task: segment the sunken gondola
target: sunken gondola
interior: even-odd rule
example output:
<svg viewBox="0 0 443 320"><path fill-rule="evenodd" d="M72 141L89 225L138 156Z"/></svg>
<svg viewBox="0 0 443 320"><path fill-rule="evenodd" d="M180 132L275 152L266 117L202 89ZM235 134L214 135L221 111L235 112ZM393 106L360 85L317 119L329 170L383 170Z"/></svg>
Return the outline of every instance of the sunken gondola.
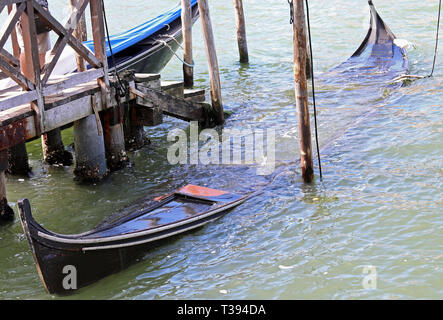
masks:
<svg viewBox="0 0 443 320"><path fill-rule="evenodd" d="M370 0L368 2L370 9L370 26L365 38L361 44L351 57L326 73L325 74L329 79L334 72L338 77L338 73L346 78L346 76L350 77L354 76L362 78L366 75L371 76L378 75L379 80L381 79L380 75L383 73L386 78L398 76L400 74L406 74L409 70L409 62L405 49L397 45L396 36L382 19L376 9L372 1Z"/></svg>
<svg viewBox="0 0 443 320"><path fill-rule="evenodd" d="M112 274L120 271L144 255L148 249L158 244L160 240L172 237L189 231L202 226L219 218L226 212L242 203L247 199L249 195L238 195L224 191L192 185L188 185L172 193L155 199L135 209L134 205L122 210L90 231L85 233L74 235L62 235L47 230L35 221L32 216L30 202L26 199L19 201L18 206L22 225L33 255L39 275L48 293L62 295L71 294L77 289L84 287ZM76 281L67 286L65 280L67 276L65 268L74 268L76 276Z"/></svg>

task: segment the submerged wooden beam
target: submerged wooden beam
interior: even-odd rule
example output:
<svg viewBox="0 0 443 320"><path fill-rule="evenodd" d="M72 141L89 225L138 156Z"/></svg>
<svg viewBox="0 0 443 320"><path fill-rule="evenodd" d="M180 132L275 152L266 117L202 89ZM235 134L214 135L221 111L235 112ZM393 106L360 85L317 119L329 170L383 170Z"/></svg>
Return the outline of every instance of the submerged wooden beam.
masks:
<svg viewBox="0 0 443 320"><path fill-rule="evenodd" d="M149 105L159 107L164 114L172 116L185 121L196 121L203 122L207 120L206 113L206 106L201 103L192 103L165 93L142 86L137 86L136 90L132 89L135 94L142 100L148 101ZM138 101L139 106L143 104Z"/></svg>
<svg viewBox="0 0 443 320"><path fill-rule="evenodd" d="M306 75L307 48L306 23L304 9L304 0L293 0L294 17L293 30L294 68L295 90L297 112L298 116L299 139L301 163L303 179L307 183L311 182L314 177L311 140L310 120L308 104L307 73Z"/></svg>

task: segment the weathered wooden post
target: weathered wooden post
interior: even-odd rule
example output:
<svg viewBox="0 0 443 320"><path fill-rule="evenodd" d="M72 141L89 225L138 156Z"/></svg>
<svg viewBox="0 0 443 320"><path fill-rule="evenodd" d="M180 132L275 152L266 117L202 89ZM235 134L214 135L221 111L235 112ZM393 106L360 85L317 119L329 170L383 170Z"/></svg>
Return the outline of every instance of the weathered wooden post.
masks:
<svg viewBox="0 0 443 320"><path fill-rule="evenodd" d="M8 149L8 166L7 173L11 175L23 176L27 177L31 173L31 169L29 165L28 158L28 154L26 148L26 142L22 142Z"/></svg>
<svg viewBox="0 0 443 320"><path fill-rule="evenodd" d="M8 204L6 196L6 183L5 172L8 167L8 154L7 150L2 150L4 151L0 151L0 223L4 222L9 221L13 218L14 214L13 210Z"/></svg>
<svg viewBox="0 0 443 320"><path fill-rule="evenodd" d="M104 141L101 124L93 113L92 115L74 122L74 144L76 159L76 166L74 172L75 175L86 181L97 181L102 179L107 173Z"/></svg>
<svg viewBox="0 0 443 320"><path fill-rule="evenodd" d="M95 55L103 65L104 73L104 77L98 80L102 90L102 102L105 110L102 112L103 120L103 125L105 145L108 168L111 170L116 170L125 166L129 161L125 149L125 144L122 111L119 103L117 107L108 109L111 103L110 94L111 93L108 72L108 67L105 40L104 20L103 13L103 4L101 0L91 0L90 6L92 25L92 30L94 42L94 51Z"/></svg>
<svg viewBox="0 0 443 320"><path fill-rule="evenodd" d="M211 92L212 107L214 115L215 124L219 125L224 123L224 116L221 92L220 77L213 32L212 27L209 10L208 1L206 0L199 0L198 2L200 17L202 24L203 34L205 42L206 53L209 71L210 82Z"/></svg>
<svg viewBox="0 0 443 320"><path fill-rule="evenodd" d="M314 176L312 155L311 136L308 100L307 77L306 72L307 50L306 24L304 8L304 0L293 0L294 19L293 28L294 65L295 88L296 104L298 117L299 135L299 139L302 173L304 181L308 183L312 181Z"/></svg>
<svg viewBox="0 0 443 320"><path fill-rule="evenodd" d="M46 133L42 135L41 139L42 141L42 149L44 158L44 162L51 165L57 165L70 166L73 162L73 157L71 153L65 149L62 139L61 133L61 129L57 128Z"/></svg>
<svg viewBox="0 0 443 320"><path fill-rule="evenodd" d="M184 88L192 88L194 83L193 53L192 42L192 11L191 0L181 0L181 10L182 31L183 37L184 59L183 69L184 79Z"/></svg>
<svg viewBox="0 0 443 320"><path fill-rule="evenodd" d="M8 152L9 163L8 170L8 174L15 175L27 176L31 171L28 161L28 156L25 141L7 150ZM20 59L20 48L18 42L16 31L15 28L11 33L12 46L13 50L13 54L15 58ZM8 14L11 14L12 10L12 5L8 5Z"/></svg>
<svg viewBox="0 0 443 320"><path fill-rule="evenodd" d="M249 62L248 48L247 45L246 32L245 19L243 7L243 0L234 0L234 4L236 15L236 21L237 35L239 54L241 63L245 63Z"/></svg>
<svg viewBox="0 0 443 320"><path fill-rule="evenodd" d="M85 12L83 12L79 21L78 22L77 26L73 33L74 37L82 42L87 41L87 28L86 23ZM86 65L84 60L80 55L76 54L77 71L82 72L87 70ZM79 4L79 0L70 0L70 5L71 13L75 11Z"/></svg>
<svg viewBox="0 0 443 320"><path fill-rule="evenodd" d="M68 166L72 164L72 154L65 149L62 139L61 132L61 128L56 128L46 133L42 134L41 139L44 162L51 165L60 164ZM33 69L27 67L23 69L24 75L31 79L34 77L40 77L40 71L43 66L39 64L40 59L38 49L34 47L33 51L37 50L37 52L32 54L37 55L33 58L38 58L38 64L34 63ZM32 29L23 27L23 33L27 33L29 32L31 37L36 37L36 32ZM33 23L28 24L34 29L36 25ZM44 129L42 124L40 129L43 133ZM40 117L44 116L41 113ZM43 121L40 122L43 124ZM23 38L25 39L25 35Z"/></svg>
<svg viewBox="0 0 443 320"><path fill-rule="evenodd" d="M85 180L95 181L100 180L107 174L105 147L103 133L103 129L100 120L96 114L92 114L92 115L74 122L74 145L76 162L76 166L74 172L76 176ZM84 39L86 36L86 29L82 30L81 21L79 22L74 35L78 39ZM87 70L85 64L81 57L77 56L77 66L79 72ZM71 11L75 10L80 1L77 0L71 0ZM96 0L91 0L91 13L93 4ZM92 104L96 103L95 99L93 99ZM97 41L96 37L93 41Z"/></svg>

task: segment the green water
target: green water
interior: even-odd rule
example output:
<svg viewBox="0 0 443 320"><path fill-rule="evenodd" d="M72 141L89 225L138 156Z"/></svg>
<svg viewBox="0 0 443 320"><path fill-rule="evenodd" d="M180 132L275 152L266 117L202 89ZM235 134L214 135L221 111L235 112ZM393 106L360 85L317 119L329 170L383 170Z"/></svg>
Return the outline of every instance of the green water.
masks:
<svg viewBox="0 0 443 320"><path fill-rule="evenodd" d="M233 190L267 184L261 196L248 201L219 220L193 232L177 238L147 254L140 263L81 290L69 299L378 299L443 298L443 220L442 211L443 71L440 55L433 78L416 81L408 86L387 91L385 83L357 83L318 81L317 96L320 142L323 147L334 138L322 152L323 178L310 185L303 185L298 164L280 164L276 170L281 174L269 185L269 178L257 176L255 169L239 166L221 166L169 165L166 160L168 131L177 127L186 129L186 123L168 118L162 126L146 129L153 145L129 154L135 166L112 174L103 182L96 185L82 185L73 180L72 168L52 168L42 164L39 141L27 145L34 176L29 179L7 178L8 199L16 212L16 201L24 196L30 199L36 220L49 229L63 233L75 233L88 230L114 211L144 196L158 196L190 182ZM292 29L286 0L244 0L251 64L238 64L233 6L231 1L211 0L210 4L220 69L225 109L234 112L226 124L226 128L275 128L277 135L277 153L282 160L298 160L297 144L285 141L297 141L297 119L293 94L292 57ZM369 12L366 0L333 0L329 1L311 1L311 21L316 74L320 74L346 60L357 48L367 32ZM412 74L426 75L431 69L438 1L374 1L380 14L398 38L407 39L417 47L408 51ZM13 224L0 228L0 299L53 299L44 290L37 273L29 247L17 217ZM176 0L126 1L105 0L112 33L122 31L153 17L174 5ZM208 89L209 83L200 23L196 22L194 31L196 85ZM162 74L163 79L180 79L182 65L174 58ZM376 289L364 289L364 267L375 267L377 274ZM66 10L66 0L50 1L53 11L59 18ZM72 132L64 132L65 145L73 144Z"/></svg>

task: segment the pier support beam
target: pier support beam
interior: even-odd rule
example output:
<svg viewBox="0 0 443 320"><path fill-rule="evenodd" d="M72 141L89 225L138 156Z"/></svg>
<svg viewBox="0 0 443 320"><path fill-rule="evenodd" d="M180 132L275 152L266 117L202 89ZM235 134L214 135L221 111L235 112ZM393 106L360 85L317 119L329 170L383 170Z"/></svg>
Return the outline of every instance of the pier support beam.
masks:
<svg viewBox="0 0 443 320"><path fill-rule="evenodd" d="M85 181L100 181L107 173L105 150L103 135L103 130L100 122L99 122L94 114L90 115L90 116L74 122L74 142L76 162L76 166L74 172L75 175Z"/></svg>
<svg viewBox="0 0 443 320"><path fill-rule="evenodd" d="M206 0L199 0L198 3L201 22L202 20L202 27L205 44L207 60L208 64L210 81L212 107L214 116L215 124L219 125L224 123L224 116L220 82L219 69L212 27L209 10L208 1Z"/></svg>
<svg viewBox="0 0 443 320"><path fill-rule="evenodd" d="M26 177L30 175L31 171L28 160L28 156L26 148L26 143L22 142L12 147L8 151L8 160L7 173L11 175L26 176Z"/></svg>
<svg viewBox="0 0 443 320"><path fill-rule="evenodd" d="M306 19L305 20L304 4L304 0L294 0L293 3L294 14L293 33L294 59L294 68L295 88L296 104L298 117L299 139L302 173L304 181L308 183L312 181L314 177L311 140L310 120L308 104L307 73L306 74L307 54Z"/></svg>
<svg viewBox="0 0 443 320"><path fill-rule="evenodd" d="M103 125L104 129L104 139L106 154L108 168L112 171L118 170L126 166L129 162L129 160L125 150L125 140L123 126L122 116L122 112L120 107L116 107L103 111L102 116Z"/></svg>
<svg viewBox="0 0 443 320"><path fill-rule="evenodd" d="M43 154L45 163L52 165L59 165L68 166L72 165L73 161L73 157L71 153L65 149L62 139L61 133L61 129L55 129L48 132L41 137Z"/></svg>
<svg viewBox="0 0 443 320"><path fill-rule="evenodd" d="M124 126L125 144L126 150L138 150L149 144L150 142L145 133L143 124L139 120L138 112L136 105L131 102L128 112L124 121Z"/></svg>
<svg viewBox="0 0 443 320"><path fill-rule="evenodd" d="M8 153L5 149L4 151L0 151L0 224L7 222L12 220L14 216L14 213L12 209L8 204L6 196L6 181L5 172L8 167Z"/></svg>
<svg viewBox="0 0 443 320"><path fill-rule="evenodd" d="M236 15L236 19L237 37L239 53L241 63L248 63L249 61L248 49L247 45L246 32L245 19L243 7L243 0L234 0L234 4Z"/></svg>
<svg viewBox="0 0 443 320"><path fill-rule="evenodd" d="M181 0L181 5L182 11L181 15L182 25L183 43L184 55L184 60L185 64L183 64L184 82L184 88L192 88L194 84L194 75L193 60L192 37L192 11L191 0Z"/></svg>

